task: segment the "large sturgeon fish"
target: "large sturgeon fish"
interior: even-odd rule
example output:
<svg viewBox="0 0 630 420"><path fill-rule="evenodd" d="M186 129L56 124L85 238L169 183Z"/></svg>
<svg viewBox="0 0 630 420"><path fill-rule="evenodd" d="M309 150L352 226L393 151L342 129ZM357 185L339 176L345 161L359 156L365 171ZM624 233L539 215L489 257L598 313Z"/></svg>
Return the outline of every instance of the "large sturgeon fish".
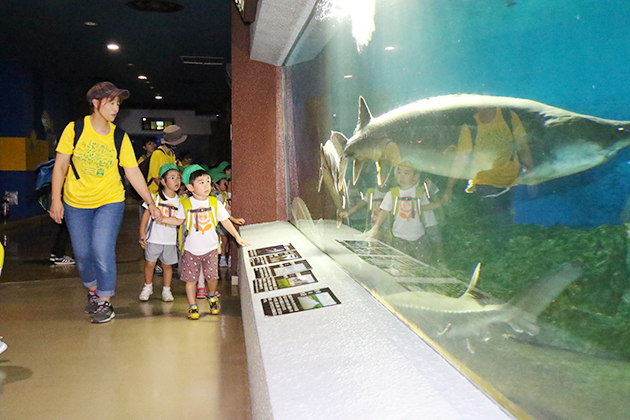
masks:
<svg viewBox="0 0 630 420"><path fill-rule="evenodd" d="M458 298L454 298L431 292L409 291L386 296L384 300L405 317L413 319L420 317L419 325L424 329L428 326L431 330L425 331L430 337L475 338L489 339L492 326L499 324L507 324L514 332L535 335L540 331L536 321L538 316L552 301L557 298L568 285L582 276L581 262L576 261L560 265L529 285L526 289L516 295L506 303L499 302L485 303L476 298L473 291L479 275L479 264L477 267L466 292Z"/></svg>
<svg viewBox="0 0 630 420"><path fill-rule="evenodd" d="M428 98L406 105L374 119L371 114L364 98L359 97L359 113L358 124L350 140L339 132L333 132L329 141L337 147L343 147L343 153L337 166L339 171L345 171L349 157L353 159L353 179L355 183L359 177L363 163L368 160L379 162L381 167L398 164L402 162L409 163L417 170L437 175L462 179L474 179L479 171L491 169L491 163L485 167L476 166L469 161L456 171L452 170L456 162L459 137L463 124L470 125L479 109L497 107L506 112L513 111L520 119L526 134L525 140L531 154L531 163L516 176L511 185L536 185L546 181L574 174L594 167L610 159L616 152L630 144L630 121L615 121L571 112L526 99L464 94ZM345 173L332 174L335 180L342 179ZM337 187L340 191L343 187L338 180Z"/></svg>

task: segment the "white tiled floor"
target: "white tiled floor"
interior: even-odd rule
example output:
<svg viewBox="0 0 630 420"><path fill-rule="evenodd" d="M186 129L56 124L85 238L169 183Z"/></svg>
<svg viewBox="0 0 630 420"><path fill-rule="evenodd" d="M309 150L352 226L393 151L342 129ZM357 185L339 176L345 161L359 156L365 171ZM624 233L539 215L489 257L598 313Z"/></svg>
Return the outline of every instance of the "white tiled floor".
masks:
<svg viewBox="0 0 630 420"><path fill-rule="evenodd" d="M57 273L46 280L12 281L4 275L0 287L0 333L10 348L0 356L0 418L16 420L81 419L251 419L247 373L247 369L238 290L229 283L229 270L221 270L225 279L220 282L223 310L219 316L209 316L207 303L200 300L201 320L191 321L186 318L187 304L182 283L174 279L175 303L161 302L161 278L155 278L156 291L149 302L144 303L137 300L142 284L139 259L137 271L127 268L118 278L117 294L113 301L117 318L108 324L94 325L84 313L85 293L74 268L67 270L68 277L64 278ZM11 254L15 247L8 246L7 264L18 264L28 271L30 258L34 267L42 259ZM134 244L119 246L119 261L138 254ZM27 230L9 236L9 241L20 242L31 233ZM19 272L19 279L27 279L29 272Z"/></svg>

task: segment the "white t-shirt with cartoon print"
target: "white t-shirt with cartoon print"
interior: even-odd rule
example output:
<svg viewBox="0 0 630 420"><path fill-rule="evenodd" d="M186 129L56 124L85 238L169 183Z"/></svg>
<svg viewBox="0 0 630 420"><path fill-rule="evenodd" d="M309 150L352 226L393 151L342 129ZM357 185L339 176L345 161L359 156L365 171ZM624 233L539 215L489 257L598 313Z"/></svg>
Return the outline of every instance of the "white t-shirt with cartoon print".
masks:
<svg viewBox="0 0 630 420"><path fill-rule="evenodd" d="M410 189L399 189L398 207L398 211L394 218L394 222L392 228L392 236L409 241L416 241L424 235L425 231L421 221L418 206L418 200L405 200L405 198L416 198L416 189L417 185L413 185ZM384 197L380 207L383 211L391 212L394 208L394 204L391 191L389 191ZM420 206L430 204L425 194L420 197Z"/></svg>
<svg viewBox="0 0 630 420"><path fill-rule="evenodd" d="M151 228L147 242L155 244L166 245L177 245L177 226L169 225L150 220ZM164 217L171 217L175 216L180 204L180 198L177 194L175 197L171 198L166 197L166 200L159 199L159 201L154 199L159 205L157 206ZM143 202L143 206L146 210L149 207Z"/></svg>
<svg viewBox="0 0 630 420"><path fill-rule="evenodd" d="M184 245L184 250L196 255L204 255L214 250L218 250L219 240L216 231L216 225L213 221L213 211L209 210L196 213L191 213L192 221ZM229 219L229 215L223 204L217 201L217 210L216 208L217 219L216 223ZM199 200L193 197L190 198L192 209L208 208L209 204L208 199L204 200ZM175 216L178 219L185 219L185 211L183 206L180 202L178 210ZM189 222L185 220L181 228L184 229Z"/></svg>

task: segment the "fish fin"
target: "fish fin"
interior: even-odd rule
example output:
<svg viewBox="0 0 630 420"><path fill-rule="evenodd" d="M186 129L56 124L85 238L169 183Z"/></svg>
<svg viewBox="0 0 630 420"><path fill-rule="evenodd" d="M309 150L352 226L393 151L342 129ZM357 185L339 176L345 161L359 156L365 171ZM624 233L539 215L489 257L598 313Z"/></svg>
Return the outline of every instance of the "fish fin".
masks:
<svg viewBox="0 0 630 420"><path fill-rule="evenodd" d="M368 124L372 118L372 116L365 99L362 95L359 98L359 110L357 126L354 131L355 134L368 125Z"/></svg>
<svg viewBox="0 0 630 420"><path fill-rule="evenodd" d="M468 286L466 291L460 297L460 298L466 296L474 298L473 294L472 293L473 290L476 286L480 273L481 262L479 262L474 270L472 275Z"/></svg>
<svg viewBox="0 0 630 420"><path fill-rule="evenodd" d="M551 304L551 302L559 296L568 285L582 276L582 266L580 261L574 261L573 262L565 263L547 273L547 274L530 284L527 289L513 297L508 303L527 313L537 316Z"/></svg>
<svg viewBox="0 0 630 420"><path fill-rule="evenodd" d="M324 159L326 158L324 150L324 145L320 143L320 164L319 173L318 190L318 194L321 190L321 188L324 176L324 169L325 171L324 163Z"/></svg>
<svg viewBox="0 0 630 420"><path fill-rule="evenodd" d="M330 140L332 143L339 157L343 156L343 151L347 143L347 139L343 133L335 131L331 132Z"/></svg>
<svg viewBox="0 0 630 420"><path fill-rule="evenodd" d="M357 161L356 158L353 162L353 185L357 185L356 184L361 174L365 162L364 160L360 161Z"/></svg>

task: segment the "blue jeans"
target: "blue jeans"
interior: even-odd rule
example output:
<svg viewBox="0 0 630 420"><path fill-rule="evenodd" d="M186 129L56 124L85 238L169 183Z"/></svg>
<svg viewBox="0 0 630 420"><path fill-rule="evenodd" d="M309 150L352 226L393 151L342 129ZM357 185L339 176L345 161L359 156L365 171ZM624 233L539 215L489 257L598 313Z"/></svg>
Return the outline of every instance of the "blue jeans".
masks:
<svg viewBox="0 0 630 420"><path fill-rule="evenodd" d="M97 293L99 297L110 297L115 294L116 278L117 273L116 264L116 242L124 211L124 202L106 204L98 208L90 209L75 208L64 203L64 216L69 230L76 263L82 282L86 288L97 286Z"/></svg>

